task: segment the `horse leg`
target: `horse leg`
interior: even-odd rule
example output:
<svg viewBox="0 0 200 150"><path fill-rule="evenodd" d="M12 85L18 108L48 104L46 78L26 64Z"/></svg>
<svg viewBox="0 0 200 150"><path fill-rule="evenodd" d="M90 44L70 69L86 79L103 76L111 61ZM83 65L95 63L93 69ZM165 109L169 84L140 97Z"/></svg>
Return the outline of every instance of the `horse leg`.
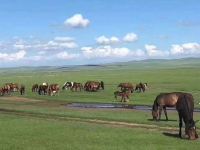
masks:
<svg viewBox="0 0 200 150"><path fill-rule="evenodd" d="M182 130L181 132L182 124L182 116L179 111L179 137L182 138Z"/></svg>
<svg viewBox="0 0 200 150"><path fill-rule="evenodd" d="M163 107L161 105L159 108L159 119L160 121L161 117Z"/></svg>
<svg viewBox="0 0 200 150"><path fill-rule="evenodd" d="M163 107L166 119L168 122L167 110L166 112L166 107Z"/></svg>

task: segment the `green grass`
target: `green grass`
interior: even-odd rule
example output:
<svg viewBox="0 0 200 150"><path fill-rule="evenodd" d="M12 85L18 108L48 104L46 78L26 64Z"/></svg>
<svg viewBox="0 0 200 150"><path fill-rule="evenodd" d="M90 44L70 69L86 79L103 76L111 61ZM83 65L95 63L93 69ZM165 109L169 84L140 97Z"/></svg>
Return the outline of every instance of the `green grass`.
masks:
<svg viewBox="0 0 200 150"><path fill-rule="evenodd" d="M190 149L192 146L192 149L199 149L200 142L196 141L181 140L177 138L167 136L161 131L147 129L133 128L126 128L118 126L105 125L101 124L100 125L80 122L68 121L60 121L52 119L41 119L37 118L23 117L8 115L4 115L0 114L0 120L1 118L0 127L0 149L7 150L15 149L22 150L34 150L65 149L88 150L92 149L99 150L105 149L106 150L127 149L125 150L134 149L146 149L150 150L161 149Z"/></svg>

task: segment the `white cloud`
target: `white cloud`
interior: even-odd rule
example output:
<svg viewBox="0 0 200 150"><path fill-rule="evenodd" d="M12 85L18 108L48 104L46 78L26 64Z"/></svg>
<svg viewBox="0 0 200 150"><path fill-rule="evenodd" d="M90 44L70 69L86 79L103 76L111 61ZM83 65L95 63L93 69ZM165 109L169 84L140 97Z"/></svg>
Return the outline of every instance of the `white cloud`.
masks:
<svg viewBox="0 0 200 150"><path fill-rule="evenodd" d="M76 58L80 55L78 54L70 54L66 51L62 51L64 52L61 52L56 55L57 57L57 58L65 60L68 60Z"/></svg>
<svg viewBox="0 0 200 150"><path fill-rule="evenodd" d="M127 48L124 47L120 48L114 48L110 46L105 46L101 47L94 48L90 47L83 47L81 48L83 55L87 58L103 58L112 57L110 58L117 57L125 57L130 55L131 53L131 51Z"/></svg>
<svg viewBox="0 0 200 150"><path fill-rule="evenodd" d="M126 42L134 42L138 40L138 35L134 33L128 33L124 36L123 41Z"/></svg>
<svg viewBox="0 0 200 150"><path fill-rule="evenodd" d="M15 44L12 46L16 49L25 49L25 45L23 44Z"/></svg>
<svg viewBox="0 0 200 150"><path fill-rule="evenodd" d="M145 47L147 55L147 56L152 57L161 57L168 56L168 52L167 51L163 51L158 49L157 46L153 45L150 45L146 44Z"/></svg>
<svg viewBox="0 0 200 150"><path fill-rule="evenodd" d="M170 52L171 55L195 55L200 54L200 44L196 43L185 43L181 45L177 44L172 45Z"/></svg>
<svg viewBox="0 0 200 150"><path fill-rule="evenodd" d="M60 42L70 42L74 41L74 38L70 37L55 37L54 40Z"/></svg>
<svg viewBox="0 0 200 150"><path fill-rule="evenodd" d="M87 27L90 23L90 21L82 16L81 14L76 14L66 20L64 23L65 25L73 28L82 28Z"/></svg>
<svg viewBox="0 0 200 150"><path fill-rule="evenodd" d="M0 53L0 59L4 61L15 61L20 60L24 58L26 54L26 51L25 50L21 50L15 53L9 53L11 54L7 53Z"/></svg>
<svg viewBox="0 0 200 150"><path fill-rule="evenodd" d="M109 45L119 43L119 39L117 37L113 36L110 38L108 38L104 36L101 36L97 38L96 41L98 44L105 45Z"/></svg>

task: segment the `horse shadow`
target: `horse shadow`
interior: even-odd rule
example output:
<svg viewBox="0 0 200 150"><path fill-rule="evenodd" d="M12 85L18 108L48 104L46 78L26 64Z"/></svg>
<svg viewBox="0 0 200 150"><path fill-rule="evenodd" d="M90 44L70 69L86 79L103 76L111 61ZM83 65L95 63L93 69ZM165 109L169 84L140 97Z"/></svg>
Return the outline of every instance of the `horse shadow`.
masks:
<svg viewBox="0 0 200 150"><path fill-rule="evenodd" d="M161 119L157 121L157 122L161 121L172 122L174 122L178 120L172 119L167 119L169 120L163 119ZM153 119L146 119L149 121L156 121Z"/></svg>
<svg viewBox="0 0 200 150"><path fill-rule="evenodd" d="M179 134L175 133L173 133L163 132L162 134L166 136L175 138L179 138Z"/></svg>

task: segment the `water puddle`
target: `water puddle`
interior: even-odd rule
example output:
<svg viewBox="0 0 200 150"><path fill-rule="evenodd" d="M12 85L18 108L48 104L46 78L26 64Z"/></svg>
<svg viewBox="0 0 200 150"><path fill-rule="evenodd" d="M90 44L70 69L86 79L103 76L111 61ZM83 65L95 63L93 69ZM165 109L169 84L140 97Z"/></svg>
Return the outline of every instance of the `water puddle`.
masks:
<svg viewBox="0 0 200 150"><path fill-rule="evenodd" d="M132 109L146 111L150 111L152 110L152 106L145 105L141 105L125 104L121 104L105 103L71 103L66 105L68 106L66 107L75 108L98 108L113 109ZM176 111L176 109L174 108L169 108L168 106L167 110ZM200 112L200 109L196 108L195 110L194 108L194 112Z"/></svg>

